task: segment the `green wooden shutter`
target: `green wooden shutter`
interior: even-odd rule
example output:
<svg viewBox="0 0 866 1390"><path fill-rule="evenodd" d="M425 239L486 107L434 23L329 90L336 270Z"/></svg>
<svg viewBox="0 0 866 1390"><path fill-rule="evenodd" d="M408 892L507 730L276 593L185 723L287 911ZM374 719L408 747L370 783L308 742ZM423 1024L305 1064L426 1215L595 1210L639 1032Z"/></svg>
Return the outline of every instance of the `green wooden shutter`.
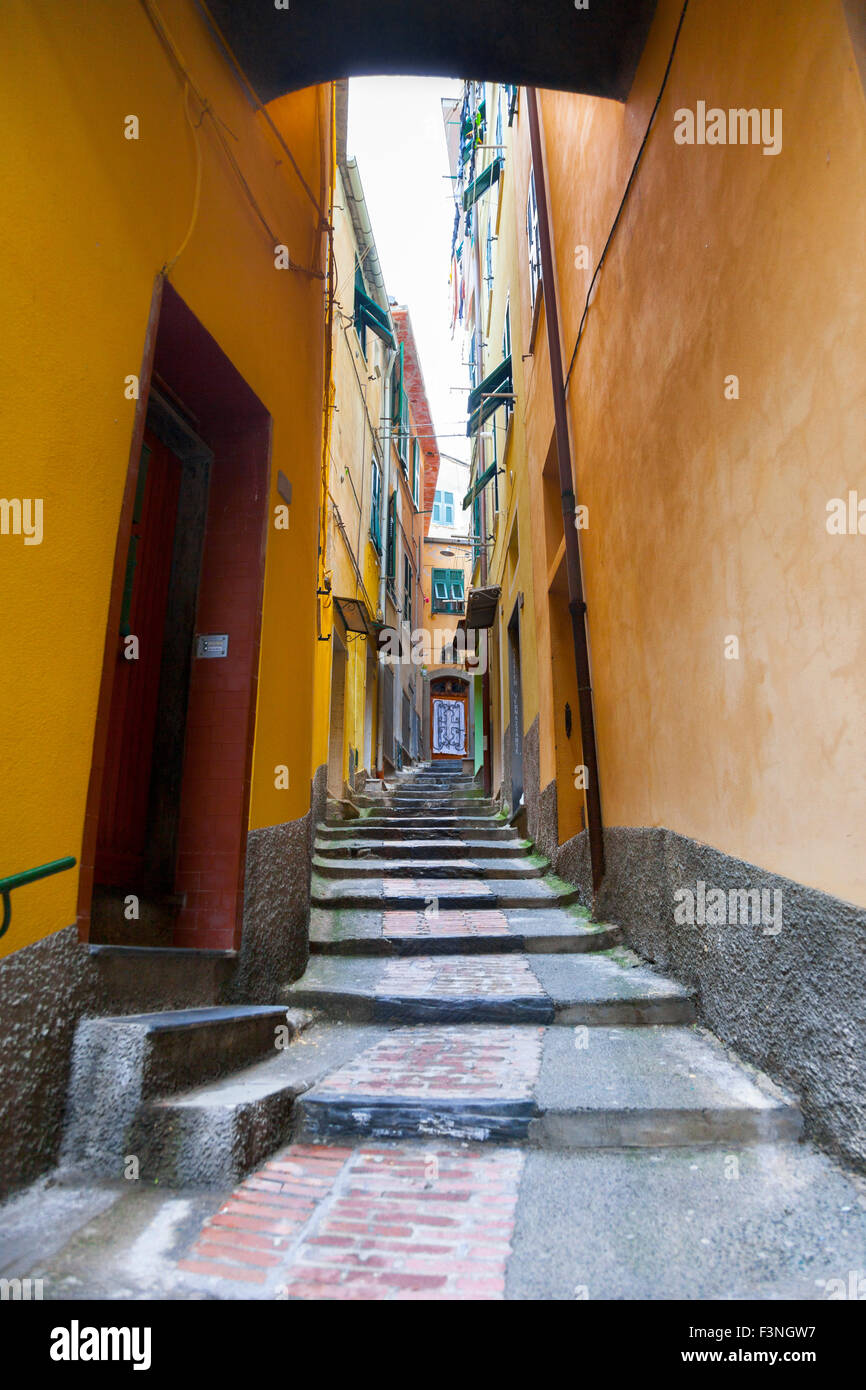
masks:
<svg viewBox="0 0 866 1390"><path fill-rule="evenodd" d="M392 492L389 502L388 513L387 558L386 574L388 578L394 579L396 574L396 492Z"/></svg>

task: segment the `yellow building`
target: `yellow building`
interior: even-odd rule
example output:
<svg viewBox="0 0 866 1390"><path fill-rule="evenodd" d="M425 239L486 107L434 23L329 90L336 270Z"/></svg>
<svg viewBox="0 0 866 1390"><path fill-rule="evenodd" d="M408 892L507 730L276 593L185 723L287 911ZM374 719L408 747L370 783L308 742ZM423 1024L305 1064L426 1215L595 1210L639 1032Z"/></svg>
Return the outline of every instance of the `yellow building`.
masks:
<svg viewBox="0 0 866 1390"><path fill-rule="evenodd" d="M321 628L317 643L317 734L313 750L314 780L325 766L328 794L338 800L360 788L377 767L378 688L377 619L385 563L382 516L385 384L397 352L387 295L356 161L347 159L345 150L346 86L337 86L338 166L334 221L336 279L339 287L333 326L333 370L334 386L327 502L328 528L325 573L320 600Z"/></svg>
<svg viewBox="0 0 866 1390"><path fill-rule="evenodd" d="M318 86L259 107L192 0L118 0L110 6L6 5L0 18L3 50L16 56L0 96L7 139L4 274L0 291L4 373L4 493L12 521L0 537L4 796L0 807L3 879L61 862L62 871L13 886L1 941L0 1003L9 1051L23 1060L8 1073L20 1134L3 1159L0 1184L39 1171L56 1140L71 1028L79 1014L104 1007L118 977L118 947L152 948L124 978L125 1008L211 1000L230 962L235 990L253 999L301 969L306 956L317 567L327 390L332 89ZM46 1027L39 1056L31 1051L32 1021L42 1015Z"/></svg>

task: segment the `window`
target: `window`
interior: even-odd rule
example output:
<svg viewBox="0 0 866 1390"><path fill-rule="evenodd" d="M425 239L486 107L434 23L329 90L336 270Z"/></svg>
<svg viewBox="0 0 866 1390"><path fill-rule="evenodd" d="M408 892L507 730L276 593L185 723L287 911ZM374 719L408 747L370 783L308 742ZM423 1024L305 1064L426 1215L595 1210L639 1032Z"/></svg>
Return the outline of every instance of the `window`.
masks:
<svg viewBox="0 0 866 1390"><path fill-rule="evenodd" d="M371 500L370 533L377 550L381 554L382 545L381 528L381 470L377 461L374 456L371 467Z"/></svg>
<svg viewBox="0 0 866 1390"><path fill-rule="evenodd" d="M387 528L387 541L386 574L389 579L393 581L396 576L396 491L391 493L388 509Z"/></svg>
<svg viewBox="0 0 866 1390"><path fill-rule="evenodd" d="M411 481L413 500L416 508L420 506L421 462L421 452L419 442L417 438L413 438L412 445L412 458Z"/></svg>
<svg viewBox="0 0 866 1390"><path fill-rule="evenodd" d="M437 489L434 495L434 503L432 513L432 519L434 523L441 525L454 526L454 496L453 492L442 491Z"/></svg>
<svg viewBox="0 0 866 1390"><path fill-rule="evenodd" d="M367 354L367 322L366 318L359 308L362 298L365 294L363 275L360 266L357 266L355 276L355 308L354 313L356 330L360 341L361 348L365 358Z"/></svg>
<svg viewBox="0 0 866 1390"><path fill-rule="evenodd" d="M506 300L502 345L502 352L503 360L510 359L512 351L510 314L510 294ZM514 407L514 400L505 400L504 405L506 430Z"/></svg>
<svg viewBox="0 0 866 1390"><path fill-rule="evenodd" d="M479 558L480 552L483 545L483 540L481 524L481 496L479 492L474 498L472 504L472 520L473 550L473 563Z"/></svg>
<svg viewBox="0 0 866 1390"><path fill-rule="evenodd" d="M462 613L464 605L464 579L462 570L432 569L432 612L437 613Z"/></svg>
<svg viewBox="0 0 866 1390"><path fill-rule="evenodd" d="M408 553L404 555L403 607L402 612L403 619L411 623L412 617L412 585L413 579L411 563Z"/></svg>
<svg viewBox="0 0 866 1390"><path fill-rule="evenodd" d="M538 288L541 281L541 259L538 214L534 176L534 171L530 175L526 215L529 264L531 307L535 306Z"/></svg>
<svg viewBox="0 0 866 1390"><path fill-rule="evenodd" d="M399 356L395 359L392 380L392 425L395 435L395 442L404 472L408 473L409 447L409 401L405 389L404 366L404 344L400 343Z"/></svg>

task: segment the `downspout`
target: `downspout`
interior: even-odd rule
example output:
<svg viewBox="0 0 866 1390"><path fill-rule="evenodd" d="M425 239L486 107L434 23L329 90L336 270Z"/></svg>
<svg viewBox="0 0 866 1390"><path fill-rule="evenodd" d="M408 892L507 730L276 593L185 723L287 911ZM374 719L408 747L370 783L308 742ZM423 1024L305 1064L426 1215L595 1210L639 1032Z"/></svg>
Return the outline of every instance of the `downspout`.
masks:
<svg viewBox="0 0 866 1390"><path fill-rule="evenodd" d="M586 603L583 588L579 532L575 525L576 501L564 382L552 236L548 206L543 144L536 89L527 87L526 92L537 207L542 268L542 282L553 395L556 438L565 540L565 559L577 681L582 749L588 776L586 792L588 831L594 896L598 893L605 871L603 832L598 763L593 710Z"/></svg>
<svg viewBox="0 0 866 1390"><path fill-rule="evenodd" d="M378 616L384 624L386 610L388 522L388 509L391 471L392 375L396 349L389 346L386 356L382 435L383 456L382 483L380 502L380 537L382 546L378 603ZM384 735L385 653L380 646L379 657L379 690L377 732L377 772L380 779L384 779Z"/></svg>

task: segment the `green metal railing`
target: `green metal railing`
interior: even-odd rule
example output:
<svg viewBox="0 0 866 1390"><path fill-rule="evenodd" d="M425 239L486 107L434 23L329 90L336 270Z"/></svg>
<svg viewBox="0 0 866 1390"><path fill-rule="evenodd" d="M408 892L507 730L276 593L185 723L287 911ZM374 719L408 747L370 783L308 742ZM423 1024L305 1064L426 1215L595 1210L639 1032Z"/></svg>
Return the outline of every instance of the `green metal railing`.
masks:
<svg viewBox="0 0 866 1390"><path fill-rule="evenodd" d="M7 931L11 922L11 893L14 889L75 867L76 861L74 857L68 856L31 869L0 879L0 897L2 897L3 913L0 925L0 938Z"/></svg>

